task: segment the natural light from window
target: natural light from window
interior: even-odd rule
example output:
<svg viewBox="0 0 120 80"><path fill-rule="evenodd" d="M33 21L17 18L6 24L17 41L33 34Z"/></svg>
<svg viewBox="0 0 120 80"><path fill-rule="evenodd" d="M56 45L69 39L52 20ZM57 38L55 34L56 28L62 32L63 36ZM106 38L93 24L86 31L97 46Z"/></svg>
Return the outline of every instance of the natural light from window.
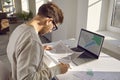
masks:
<svg viewBox="0 0 120 80"><path fill-rule="evenodd" d="M22 6L22 11L29 12L29 7L28 0L21 0Z"/></svg>
<svg viewBox="0 0 120 80"><path fill-rule="evenodd" d="M100 18L101 8L102 4L102 0L89 0L88 9L88 16L87 25L87 29L93 31L98 31L99 30Z"/></svg>
<svg viewBox="0 0 120 80"><path fill-rule="evenodd" d="M120 27L118 26L120 26L119 22L120 23L119 11L120 13L119 9L120 7L119 6L119 0L110 0L109 7L110 5L109 10L109 12L108 17L109 15L108 20L108 25L107 23L108 27L107 25L107 30L114 32L120 33ZM118 1L118 3L117 3L114 1ZM115 4L114 5L114 3L115 3ZM111 23L112 23L112 24L111 25Z"/></svg>
<svg viewBox="0 0 120 80"><path fill-rule="evenodd" d="M36 0L36 13L37 13L39 8L44 2L44 0Z"/></svg>
<svg viewBox="0 0 120 80"><path fill-rule="evenodd" d="M43 4L48 1L53 1L51 0L36 0L36 14L38 11L39 7Z"/></svg>
<svg viewBox="0 0 120 80"><path fill-rule="evenodd" d="M120 0L115 0L114 2L113 11L112 15L113 14L112 16L111 25L112 26L120 28Z"/></svg>

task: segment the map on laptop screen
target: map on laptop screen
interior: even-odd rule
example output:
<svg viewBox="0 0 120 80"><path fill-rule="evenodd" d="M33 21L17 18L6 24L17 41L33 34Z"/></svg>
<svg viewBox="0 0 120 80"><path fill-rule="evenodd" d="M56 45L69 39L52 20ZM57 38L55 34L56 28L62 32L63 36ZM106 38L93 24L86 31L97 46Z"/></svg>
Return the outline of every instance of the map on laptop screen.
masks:
<svg viewBox="0 0 120 80"><path fill-rule="evenodd" d="M81 30L80 37L79 42L78 40L78 45L91 52L95 54L95 55L99 55L99 54L102 44L104 38L103 37L99 35L94 33L94 34L85 30Z"/></svg>

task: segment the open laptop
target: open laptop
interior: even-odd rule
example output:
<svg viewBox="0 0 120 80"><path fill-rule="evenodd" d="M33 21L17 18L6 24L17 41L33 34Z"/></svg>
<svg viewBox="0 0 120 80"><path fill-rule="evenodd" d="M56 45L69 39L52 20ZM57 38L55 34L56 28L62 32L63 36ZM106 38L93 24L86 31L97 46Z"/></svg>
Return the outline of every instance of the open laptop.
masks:
<svg viewBox="0 0 120 80"><path fill-rule="evenodd" d="M101 35L87 30L83 29L81 29L78 41L77 47L73 48L70 49L76 52L84 52L78 57L81 58L92 58L96 59L99 58L100 52L103 44L104 38L105 37Z"/></svg>

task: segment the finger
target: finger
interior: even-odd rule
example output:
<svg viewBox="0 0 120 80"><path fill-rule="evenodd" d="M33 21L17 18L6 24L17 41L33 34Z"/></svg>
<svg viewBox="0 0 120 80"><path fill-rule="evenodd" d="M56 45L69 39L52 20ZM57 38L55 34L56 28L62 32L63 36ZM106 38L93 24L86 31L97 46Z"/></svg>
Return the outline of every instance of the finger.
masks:
<svg viewBox="0 0 120 80"><path fill-rule="evenodd" d="M69 64L65 64L61 63L68 68L72 69Z"/></svg>
<svg viewBox="0 0 120 80"><path fill-rule="evenodd" d="M46 50L52 50L52 48L51 47L47 47Z"/></svg>
<svg viewBox="0 0 120 80"><path fill-rule="evenodd" d="M52 47L49 46L48 49L51 50L52 50Z"/></svg>
<svg viewBox="0 0 120 80"><path fill-rule="evenodd" d="M69 68L70 68L70 65L68 64L61 63L64 67Z"/></svg>
<svg viewBox="0 0 120 80"><path fill-rule="evenodd" d="M52 47L50 46L45 45L44 48L46 50L52 50Z"/></svg>

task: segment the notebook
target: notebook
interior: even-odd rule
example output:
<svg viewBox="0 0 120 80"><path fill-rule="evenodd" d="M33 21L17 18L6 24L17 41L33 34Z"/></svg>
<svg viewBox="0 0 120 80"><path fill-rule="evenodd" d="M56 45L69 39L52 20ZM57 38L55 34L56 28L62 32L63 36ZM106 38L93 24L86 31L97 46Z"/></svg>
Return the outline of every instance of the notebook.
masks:
<svg viewBox="0 0 120 80"><path fill-rule="evenodd" d="M78 57L81 58L95 58L95 59L99 58L99 57L103 43L104 39L104 36L101 35L87 30L85 29L81 29L78 41L77 45L78 46L70 49L76 52L84 52Z"/></svg>

